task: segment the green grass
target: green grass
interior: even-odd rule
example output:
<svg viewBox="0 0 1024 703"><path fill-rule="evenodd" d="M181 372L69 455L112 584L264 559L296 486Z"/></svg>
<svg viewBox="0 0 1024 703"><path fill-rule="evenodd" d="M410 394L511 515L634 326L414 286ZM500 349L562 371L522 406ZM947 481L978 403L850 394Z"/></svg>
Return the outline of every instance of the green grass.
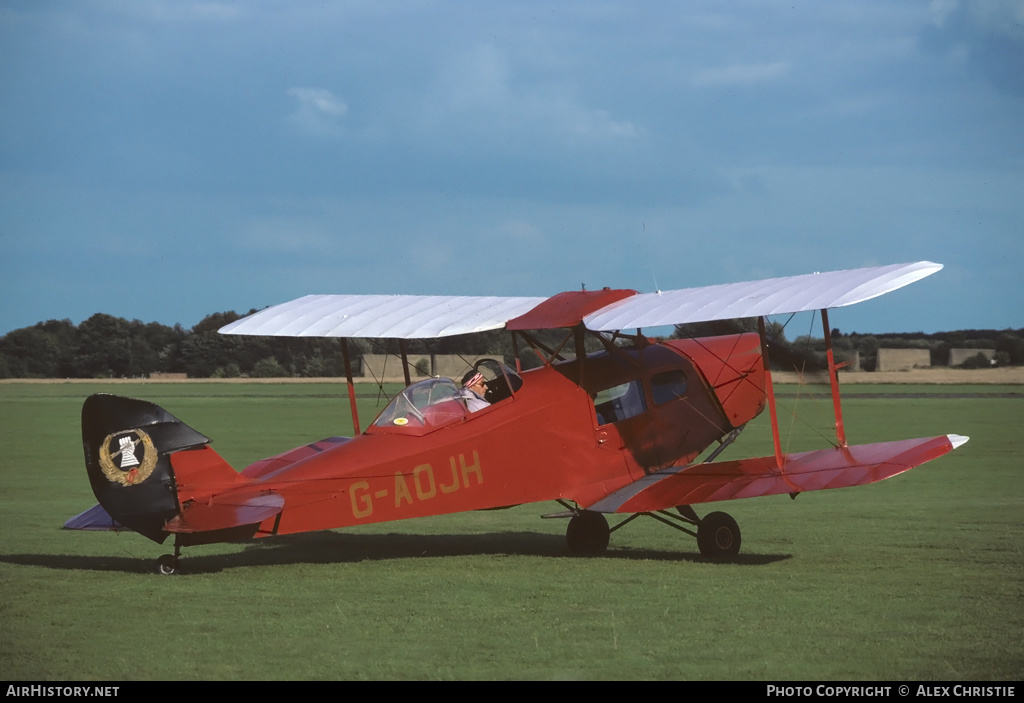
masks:
<svg viewBox="0 0 1024 703"><path fill-rule="evenodd" d="M591 559L567 557L563 521L537 519L558 506L545 504L184 550L185 577L151 575L153 559L170 550L135 535L60 531L64 519L94 504L83 467L79 428L80 402L97 389L152 400L214 439L214 446L236 467L307 441L349 432L344 386L181 384L97 385L0 384L0 530L0 678L65 680L204 679L521 679L1018 680L1024 670L1024 475L1018 438L1024 417L1024 398L856 398L866 387L850 387L843 408L851 443L955 432L972 436L968 444L938 461L873 486L702 506L734 514L744 534L740 558L725 564L701 560L692 539L651 520L638 520L613 535L607 555ZM784 398L781 424L793 450L822 446L831 424L831 402L822 397ZM765 413L725 455L772 453ZM1020 392L1020 387L972 387L959 392ZM786 409L794 405L809 421L791 423ZM373 398L362 398L364 426L373 413ZM928 386L870 391L929 392Z"/></svg>

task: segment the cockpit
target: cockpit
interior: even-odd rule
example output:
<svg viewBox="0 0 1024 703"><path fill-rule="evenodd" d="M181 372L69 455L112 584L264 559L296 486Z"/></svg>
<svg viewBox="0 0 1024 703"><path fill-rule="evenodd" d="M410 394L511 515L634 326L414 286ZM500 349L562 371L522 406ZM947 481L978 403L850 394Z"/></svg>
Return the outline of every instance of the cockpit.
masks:
<svg viewBox="0 0 1024 703"><path fill-rule="evenodd" d="M366 431L371 434L379 433L421 435L448 424L465 419L472 415L467 405L468 391L450 378L439 377L426 379L410 385L397 394ZM516 372L506 365L494 359L481 359L474 364L472 373L480 373L485 377L487 387L484 399L491 406L509 398L522 387L523 380ZM489 411L490 407L485 407L481 412Z"/></svg>
<svg viewBox="0 0 1024 703"><path fill-rule="evenodd" d="M483 375L487 383L487 392L485 398L492 405L509 398L522 387L523 381L520 375L507 365L494 359L486 358L477 361L473 366L473 370Z"/></svg>

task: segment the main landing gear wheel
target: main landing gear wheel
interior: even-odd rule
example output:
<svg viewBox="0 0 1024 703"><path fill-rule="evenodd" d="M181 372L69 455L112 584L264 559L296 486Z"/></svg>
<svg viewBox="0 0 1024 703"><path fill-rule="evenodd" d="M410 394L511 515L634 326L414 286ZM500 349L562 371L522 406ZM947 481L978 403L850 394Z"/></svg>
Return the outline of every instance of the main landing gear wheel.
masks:
<svg viewBox="0 0 1024 703"><path fill-rule="evenodd" d="M703 518L698 525L697 538L699 550L702 556L712 558L733 557L739 553L741 539L739 527L735 520L729 515L723 512L712 512Z"/></svg>
<svg viewBox="0 0 1024 703"><path fill-rule="evenodd" d="M571 518L567 528L566 537L569 551L574 554L589 556L600 555L606 550L609 540L610 530L606 519L603 514L590 511L581 511Z"/></svg>
<svg viewBox="0 0 1024 703"><path fill-rule="evenodd" d="M158 574L165 575L176 575L179 571L179 561L177 557L173 555L168 554L160 557L157 561L156 570Z"/></svg>

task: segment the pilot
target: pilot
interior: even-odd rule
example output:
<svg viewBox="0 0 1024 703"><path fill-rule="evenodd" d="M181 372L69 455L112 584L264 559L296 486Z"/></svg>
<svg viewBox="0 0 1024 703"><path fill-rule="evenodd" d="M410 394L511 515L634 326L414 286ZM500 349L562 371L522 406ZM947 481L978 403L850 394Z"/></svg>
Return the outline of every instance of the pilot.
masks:
<svg viewBox="0 0 1024 703"><path fill-rule="evenodd" d="M490 403L485 398L487 387L486 382L482 374L471 370L463 379L463 387L461 391L461 396L466 403L469 412L474 412L490 406Z"/></svg>

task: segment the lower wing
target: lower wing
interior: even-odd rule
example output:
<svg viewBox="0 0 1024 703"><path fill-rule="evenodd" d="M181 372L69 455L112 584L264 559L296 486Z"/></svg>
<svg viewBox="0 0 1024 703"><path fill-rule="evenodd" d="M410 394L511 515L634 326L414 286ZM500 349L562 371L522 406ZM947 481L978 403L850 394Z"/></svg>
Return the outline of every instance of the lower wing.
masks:
<svg viewBox="0 0 1024 703"><path fill-rule="evenodd" d="M968 437L952 434L935 437L841 447L784 455L783 467L777 467L775 456L671 467L644 477L584 507L588 510L605 513L637 513L669 509L678 506L751 497L794 493L869 484L891 477L943 455L966 442Z"/></svg>

